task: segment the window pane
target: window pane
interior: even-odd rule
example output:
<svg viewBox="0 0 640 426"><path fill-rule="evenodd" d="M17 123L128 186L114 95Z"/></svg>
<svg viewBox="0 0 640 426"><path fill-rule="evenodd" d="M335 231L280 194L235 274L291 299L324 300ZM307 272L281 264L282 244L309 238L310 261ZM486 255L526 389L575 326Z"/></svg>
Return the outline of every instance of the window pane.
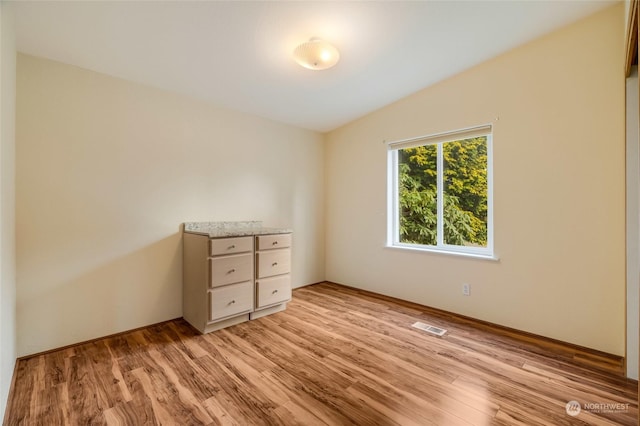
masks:
<svg viewBox="0 0 640 426"><path fill-rule="evenodd" d="M487 136L443 143L443 186L444 208L443 214L444 224L444 244L477 247L487 247L488 186L487 181Z"/></svg>
<svg viewBox="0 0 640 426"><path fill-rule="evenodd" d="M418 147L398 150L399 218L399 241L403 243L409 243L429 245L437 245L437 145L428 145Z"/></svg>

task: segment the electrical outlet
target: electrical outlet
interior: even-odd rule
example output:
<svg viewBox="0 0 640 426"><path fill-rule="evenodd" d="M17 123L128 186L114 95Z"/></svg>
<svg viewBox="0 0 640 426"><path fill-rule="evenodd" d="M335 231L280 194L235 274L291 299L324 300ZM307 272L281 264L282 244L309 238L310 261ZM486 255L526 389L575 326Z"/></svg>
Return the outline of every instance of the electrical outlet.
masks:
<svg viewBox="0 0 640 426"><path fill-rule="evenodd" d="M462 287L462 291L464 296L470 296L470 284L466 283L464 283Z"/></svg>

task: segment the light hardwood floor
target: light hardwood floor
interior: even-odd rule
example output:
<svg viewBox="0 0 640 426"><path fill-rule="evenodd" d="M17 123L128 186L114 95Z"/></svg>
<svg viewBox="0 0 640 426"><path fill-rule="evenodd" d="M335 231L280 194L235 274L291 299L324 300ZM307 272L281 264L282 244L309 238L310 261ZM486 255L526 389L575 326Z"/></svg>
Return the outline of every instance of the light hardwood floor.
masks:
<svg viewBox="0 0 640 426"><path fill-rule="evenodd" d="M637 384L624 379L620 359L505 330L413 304L325 282L296 290L286 311L202 336L181 319L18 361L15 384L5 421L9 425L168 424L187 425L211 424L248 425L510 425L637 424ZM566 412L566 404L573 399L583 404L617 403L616 412L593 413L596 407L609 412L611 407L593 406L572 418ZM410 327L417 319L449 330L444 337L435 337Z"/></svg>

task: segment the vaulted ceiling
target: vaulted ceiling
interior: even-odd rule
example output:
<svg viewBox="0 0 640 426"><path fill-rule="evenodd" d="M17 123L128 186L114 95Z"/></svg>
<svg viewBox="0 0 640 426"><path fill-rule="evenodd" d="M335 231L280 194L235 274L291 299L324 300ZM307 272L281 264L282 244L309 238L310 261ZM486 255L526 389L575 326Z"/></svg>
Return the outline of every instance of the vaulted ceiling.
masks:
<svg viewBox="0 0 640 426"><path fill-rule="evenodd" d="M13 1L18 51L24 52L202 99L216 105L323 132L328 131L562 26L582 18L612 4L607 1L474 1L289 2L279 1L111 1L49 2ZM340 50L341 60L335 67L324 71L312 71L296 65L291 56L294 47L312 37L320 37L332 43Z"/></svg>

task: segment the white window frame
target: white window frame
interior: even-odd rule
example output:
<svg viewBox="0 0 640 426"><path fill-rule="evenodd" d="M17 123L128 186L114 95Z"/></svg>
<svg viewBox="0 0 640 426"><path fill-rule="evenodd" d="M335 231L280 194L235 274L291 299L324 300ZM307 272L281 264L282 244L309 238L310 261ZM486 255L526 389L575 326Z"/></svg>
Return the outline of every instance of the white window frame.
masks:
<svg viewBox="0 0 640 426"><path fill-rule="evenodd" d="M387 247L421 251L492 259L497 260L494 251L493 193L493 130L492 125L484 125L475 127L391 142L387 143L388 154L387 159L387 204L388 210L387 219ZM482 136L487 136L487 247L472 247L444 244L443 197L443 143L472 138ZM418 147L426 145L437 145L438 152L437 157L437 245L426 245L410 243L403 243L399 241L400 233L398 170L398 150L408 148Z"/></svg>

